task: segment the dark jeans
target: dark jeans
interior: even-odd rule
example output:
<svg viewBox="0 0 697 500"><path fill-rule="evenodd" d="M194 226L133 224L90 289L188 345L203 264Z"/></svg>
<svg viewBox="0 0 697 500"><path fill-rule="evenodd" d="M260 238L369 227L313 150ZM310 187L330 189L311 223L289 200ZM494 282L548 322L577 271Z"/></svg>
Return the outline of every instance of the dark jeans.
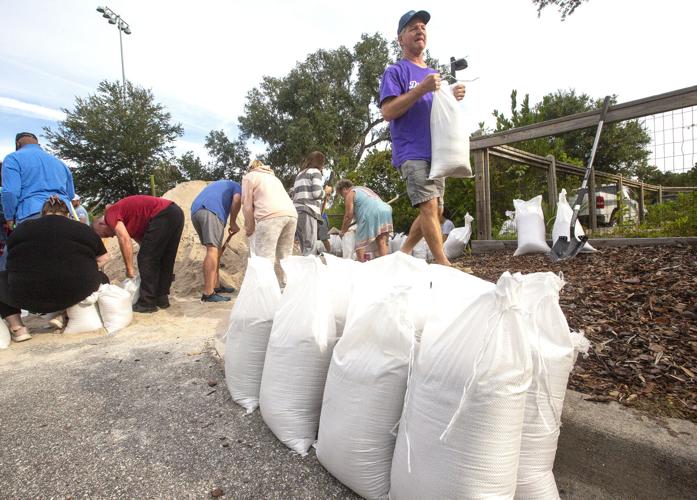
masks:
<svg viewBox="0 0 697 500"><path fill-rule="evenodd" d="M5 318L12 315L21 313L22 304L17 304L15 300L10 296L8 282L8 271L0 271L0 317ZM110 281L107 275L100 271L99 271L101 282L101 284L108 284ZM45 311L33 311L42 313L51 312L56 312L54 311Z"/></svg>
<svg viewBox="0 0 697 500"><path fill-rule="evenodd" d="M174 264L184 224L184 215L180 207L173 203L150 220L141 243L137 259L141 280L139 304L146 306L154 306L158 297L169 295L171 283L174 279Z"/></svg>

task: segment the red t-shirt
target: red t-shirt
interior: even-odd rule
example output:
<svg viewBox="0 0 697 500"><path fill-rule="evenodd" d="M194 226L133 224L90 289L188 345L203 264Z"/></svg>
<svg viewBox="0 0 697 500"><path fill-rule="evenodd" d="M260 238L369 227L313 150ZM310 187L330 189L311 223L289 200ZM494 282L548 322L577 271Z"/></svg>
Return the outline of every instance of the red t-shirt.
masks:
<svg viewBox="0 0 697 500"><path fill-rule="evenodd" d="M148 225L149 221L164 209L168 207L172 202L162 198L145 195L133 195L122 199L107 209L104 214L104 222L113 229L120 220L125 226L130 236L138 242L142 240Z"/></svg>

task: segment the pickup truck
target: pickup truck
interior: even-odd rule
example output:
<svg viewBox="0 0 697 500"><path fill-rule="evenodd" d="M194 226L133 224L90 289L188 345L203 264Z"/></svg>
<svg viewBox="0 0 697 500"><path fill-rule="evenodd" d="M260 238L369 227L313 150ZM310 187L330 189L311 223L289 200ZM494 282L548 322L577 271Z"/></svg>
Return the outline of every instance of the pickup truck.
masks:
<svg viewBox="0 0 697 500"><path fill-rule="evenodd" d="M596 187L595 200L597 223L602 226L614 226L619 222L617 188L617 184L607 184ZM638 201L632 198L631 190L626 186L623 185L622 196L622 204L624 208L623 217L623 221L631 221L635 223L639 223L639 205ZM585 196L579 212L579 218L582 224L586 227L590 225L588 206L588 196ZM573 197L570 201L574 201Z"/></svg>

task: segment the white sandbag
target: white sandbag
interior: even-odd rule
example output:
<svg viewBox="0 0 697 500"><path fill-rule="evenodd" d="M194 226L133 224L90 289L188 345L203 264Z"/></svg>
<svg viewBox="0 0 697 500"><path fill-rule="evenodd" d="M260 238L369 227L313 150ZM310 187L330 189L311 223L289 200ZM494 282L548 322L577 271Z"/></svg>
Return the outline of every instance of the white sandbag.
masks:
<svg viewBox="0 0 697 500"><path fill-rule="evenodd" d="M66 309L66 313L68 317L68 322L64 332L66 334L73 334L93 331L102 328L102 321L97 308L98 292L94 292L89 296L79 303Z"/></svg>
<svg viewBox="0 0 697 500"><path fill-rule="evenodd" d="M413 324L418 336L423 329L431 303L431 276L429 272L429 266L424 260L418 259L401 252L397 252L357 266L353 276L353 283L351 296L347 313L345 329L349 328L351 322L360 317L363 313L374 301L379 300L387 293L397 286L408 290L408 301L409 321Z"/></svg>
<svg viewBox="0 0 697 500"><path fill-rule="evenodd" d="M355 230L348 230L342 237L342 257L346 259L356 259L355 252Z"/></svg>
<svg viewBox="0 0 697 500"><path fill-rule="evenodd" d="M333 233L330 237L330 246L331 250L330 250L332 254L338 257L343 257L342 244L342 240L340 236Z"/></svg>
<svg viewBox="0 0 697 500"><path fill-rule="evenodd" d="M138 301L140 294L140 287L141 279L139 275L137 275L133 278L127 278L122 282L121 287L130 293L131 295L132 304L134 304Z"/></svg>
<svg viewBox="0 0 697 500"><path fill-rule="evenodd" d="M328 292L330 296L335 321L337 338L341 337L343 333L350 300L353 289L353 281L360 263L353 260L338 258L334 256L325 254L324 257L326 262L328 273L329 287Z"/></svg>
<svg viewBox="0 0 697 500"><path fill-rule="evenodd" d="M405 407L400 424L393 460L390 499L414 499L511 498L515 491L525 400L532 376L532 361L520 305L520 280L504 272L493 291L482 295L441 332L424 333L405 397Z"/></svg>
<svg viewBox="0 0 697 500"><path fill-rule="evenodd" d="M504 236L515 235L517 231L516 227L515 216L515 211L505 211L505 215L507 216L507 220L504 221L499 231L499 236Z"/></svg>
<svg viewBox="0 0 697 500"><path fill-rule="evenodd" d="M463 227L452 229L447 238L444 244L444 251L448 259L455 259L463 255L464 255L465 249L471 237L472 231L471 225L473 218L468 212L465 216L465 226Z"/></svg>
<svg viewBox="0 0 697 500"><path fill-rule="evenodd" d="M547 253L552 251L546 241L544 215L542 209L542 195L539 195L527 201L517 199L513 201L515 209L515 215L518 245L514 255L517 256L532 253Z"/></svg>
<svg viewBox="0 0 697 500"><path fill-rule="evenodd" d="M4 320L0 319L0 349L5 349L9 347L11 343L11 334L7 325Z"/></svg>
<svg viewBox="0 0 697 500"><path fill-rule="evenodd" d="M333 347L336 341L335 324L331 301L328 292L328 271L318 258L313 256L291 256L281 262L288 279L279 307L275 315L267 349L260 389L260 411L264 421L279 440L296 452L304 456L315 440L319 423L323 392Z"/></svg>
<svg viewBox="0 0 697 500"><path fill-rule="evenodd" d="M566 197L566 190L562 189L558 198L557 211L552 233L552 240L554 245L560 236L564 236L568 239L570 236L570 227L573 214L573 210L569 204ZM575 233L577 236L586 234L577 218L575 225ZM587 242L586 242L580 252L589 253L598 251Z"/></svg>
<svg viewBox="0 0 697 500"><path fill-rule="evenodd" d="M400 249L407 237L405 234L400 232L396 234L390 239L389 244L389 253L394 253L401 250Z"/></svg>
<svg viewBox="0 0 697 500"><path fill-rule="evenodd" d="M274 315L281 301L281 293L272 260L252 255L248 261L246 272L237 298L230 313L225 342L225 375L227 386L233 400L251 413L259 406L259 392L269 336L272 328Z"/></svg>
<svg viewBox="0 0 697 500"><path fill-rule="evenodd" d="M423 237L414 247L412 251L412 256L419 259L428 260L430 255L432 259L432 255L425 239Z"/></svg>
<svg viewBox="0 0 697 500"><path fill-rule="evenodd" d="M559 293L564 284L561 278L551 272L522 275L522 306L529 314L530 327L528 331L533 363L533 378L527 393L515 498L524 499L550 499L559 498L553 472L563 404L569 375L573 367L578 341L574 341L565 317L559 305Z"/></svg>
<svg viewBox="0 0 697 500"><path fill-rule="evenodd" d="M131 323L133 318L132 303L132 297L130 293L124 289L116 285L110 284L102 284L98 291L98 305L103 325L109 334L114 333L126 327Z"/></svg>
<svg viewBox="0 0 697 500"><path fill-rule="evenodd" d="M469 133L467 129L467 123L462 102L458 102L451 91L454 86L443 85L440 89L434 92L430 118L431 142L431 165L429 179L452 177L460 178L472 177L472 170L470 164L470 154Z"/></svg>
<svg viewBox="0 0 697 500"><path fill-rule="evenodd" d="M408 296L405 290L396 289L370 305L355 320L334 349L325 387L316 451L319 462L338 480L366 499L386 499L389 491L390 472L395 440L393 430L401 415L414 339L414 328L408 319Z"/></svg>

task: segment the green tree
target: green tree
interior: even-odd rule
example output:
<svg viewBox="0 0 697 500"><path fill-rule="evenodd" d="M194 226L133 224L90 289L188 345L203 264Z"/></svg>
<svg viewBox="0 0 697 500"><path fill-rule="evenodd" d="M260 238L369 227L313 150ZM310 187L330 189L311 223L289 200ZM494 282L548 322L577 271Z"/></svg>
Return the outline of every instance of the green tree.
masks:
<svg viewBox="0 0 697 500"><path fill-rule="evenodd" d="M223 130L213 130L206 137L205 146L212 160L206 168L209 173L210 180L228 179L240 182L249 163L250 159L250 153L244 140L239 138L233 141L229 139Z"/></svg>
<svg viewBox="0 0 697 500"><path fill-rule="evenodd" d="M558 9L561 14L562 22L568 16L572 14L583 2L589 0L532 0L532 3L538 7L538 18L544 8L552 5L556 5Z"/></svg>
<svg viewBox="0 0 697 500"><path fill-rule="evenodd" d="M194 180L213 180L208 170L199 157L192 151L188 151L176 159L176 164L184 179L189 181Z"/></svg>
<svg viewBox="0 0 697 500"><path fill-rule="evenodd" d="M121 83L104 81L99 84L95 94L76 98L73 110L64 109L66 117L55 130L48 128L44 129L51 151L76 165L73 171L77 190L94 205L112 202L129 195L150 192L150 176L161 162L169 162L173 156L173 141L183 133L182 125L171 122L171 116L162 105L155 102L152 92L127 82L125 99Z"/></svg>
<svg viewBox="0 0 697 500"><path fill-rule="evenodd" d="M286 185L290 185L304 156L314 150L321 150L327 157L329 165L345 172L356 167L366 151L389 139L387 129L377 108L380 79L390 59L388 43L381 34L369 35L363 34L360 40L351 50L344 46L334 50L318 50L296 65L287 76L279 78L265 76L259 86L247 94L243 115L238 120L246 138L253 137L264 142L268 148L267 160Z"/></svg>

